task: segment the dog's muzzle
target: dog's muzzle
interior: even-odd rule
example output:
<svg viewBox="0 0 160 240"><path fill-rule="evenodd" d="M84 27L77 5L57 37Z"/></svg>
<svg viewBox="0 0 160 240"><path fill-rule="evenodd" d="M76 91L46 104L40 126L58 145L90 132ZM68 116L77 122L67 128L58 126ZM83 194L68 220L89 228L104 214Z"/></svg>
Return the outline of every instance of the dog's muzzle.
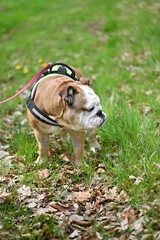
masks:
<svg viewBox="0 0 160 240"><path fill-rule="evenodd" d="M103 110L99 110L96 115L99 117L104 117L105 119L105 114L101 111Z"/></svg>
<svg viewBox="0 0 160 240"><path fill-rule="evenodd" d="M99 127L102 126L106 119L106 115L103 111L102 113L102 110L99 110L96 114L96 116L101 118L102 120L102 121Z"/></svg>

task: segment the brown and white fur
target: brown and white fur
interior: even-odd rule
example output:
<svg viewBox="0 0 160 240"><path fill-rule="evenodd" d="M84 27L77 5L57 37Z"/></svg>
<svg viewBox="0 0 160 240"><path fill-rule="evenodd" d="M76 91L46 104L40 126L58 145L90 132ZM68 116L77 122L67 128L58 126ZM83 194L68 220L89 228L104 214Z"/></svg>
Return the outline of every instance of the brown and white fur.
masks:
<svg viewBox="0 0 160 240"><path fill-rule="evenodd" d="M99 144L96 139L96 128L100 127L104 122L106 117L105 113L102 112L102 108L100 104L100 100L89 85L90 81L89 79L84 77L82 73L76 68L72 67L75 71L79 81L74 81L69 77L62 75L56 75L52 74L45 77L43 79L39 84L37 88L35 97L34 101L37 106L45 113L49 115L52 119L57 121L58 124L63 126L63 128L58 127L49 125L40 121L34 117L28 109L28 118L31 125L34 131L35 136L38 144L39 152L38 150L39 155L36 163L40 163L48 158L48 135L53 133L56 134L66 131L70 134L74 150L74 157L75 165L79 165L83 159L84 149L84 141L86 131L88 136L91 150L94 151L98 148L100 148Z"/></svg>

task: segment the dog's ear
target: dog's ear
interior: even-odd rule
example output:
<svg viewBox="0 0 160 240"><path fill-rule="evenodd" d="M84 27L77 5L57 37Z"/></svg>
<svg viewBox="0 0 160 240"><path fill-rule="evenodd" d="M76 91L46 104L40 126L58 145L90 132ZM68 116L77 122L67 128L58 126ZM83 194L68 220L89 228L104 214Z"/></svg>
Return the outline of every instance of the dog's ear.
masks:
<svg viewBox="0 0 160 240"><path fill-rule="evenodd" d="M69 106L73 105L74 99L74 95L79 92L72 86L68 86L66 90L67 91L63 91L59 93L59 97L60 95L62 98L68 105Z"/></svg>
<svg viewBox="0 0 160 240"><path fill-rule="evenodd" d="M82 83L84 85L89 85L90 87L90 83L91 81L89 80L91 79L83 76L82 77L81 76L79 80L81 84Z"/></svg>

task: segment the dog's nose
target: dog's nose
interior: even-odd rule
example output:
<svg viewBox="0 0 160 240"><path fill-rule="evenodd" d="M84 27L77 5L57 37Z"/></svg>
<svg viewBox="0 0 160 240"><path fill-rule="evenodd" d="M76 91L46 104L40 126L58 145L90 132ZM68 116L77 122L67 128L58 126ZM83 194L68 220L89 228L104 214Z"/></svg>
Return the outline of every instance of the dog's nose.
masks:
<svg viewBox="0 0 160 240"><path fill-rule="evenodd" d="M106 117L106 114L103 112L101 111L103 110L99 110L96 115L97 116L103 118L105 121Z"/></svg>
<svg viewBox="0 0 160 240"><path fill-rule="evenodd" d="M96 115L99 117L101 117L103 115L102 110L99 110Z"/></svg>

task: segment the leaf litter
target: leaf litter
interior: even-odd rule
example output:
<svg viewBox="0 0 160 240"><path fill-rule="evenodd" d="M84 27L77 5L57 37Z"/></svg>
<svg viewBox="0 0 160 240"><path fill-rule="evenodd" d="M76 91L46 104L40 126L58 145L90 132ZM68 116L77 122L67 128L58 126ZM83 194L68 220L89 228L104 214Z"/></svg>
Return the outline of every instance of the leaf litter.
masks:
<svg viewBox="0 0 160 240"><path fill-rule="evenodd" d="M54 215L55 223L59 228L59 230L64 239L96 239L104 239L99 229L103 228L107 235L110 236L114 235L116 239L137 239L138 234L141 234L145 229L144 224L145 220L144 218L143 209L137 209L130 205L130 200L124 190L122 190L115 186L110 186L107 181L96 173L93 180L95 183L88 187L81 184L75 184L71 181L67 188L67 194L62 197L58 200L52 200L61 193L62 185L55 186L52 190L54 193L53 197L50 197L50 193L48 188L44 187L40 189L22 184L17 190L17 198L13 200L18 204L20 203L27 209L33 209L33 217L42 216L48 217ZM4 201L13 201L12 196L12 192L0 193L0 204L4 204ZM45 169L40 171L47 172L47 176L40 178L50 181L48 171ZM7 184L8 177L0 180ZM1 224L1 230L3 230L3 224ZM60 228L63 224L64 228ZM149 210L152 208L149 205ZM16 184L15 180L14 184Z"/></svg>
<svg viewBox="0 0 160 240"><path fill-rule="evenodd" d="M143 236L142 240L151 239L158 239L159 234L158 227L154 234L150 234L147 230L145 223L154 221L150 215L147 216L146 212L152 212L152 209L155 209L155 204L158 209L159 203L149 204L140 209L133 207L130 203L131 200L124 190L110 184L104 176L106 170L103 164L99 163L96 169L90 185L84 183L80 180L80 176L84 171L75 169L63 152L60 157L60 158L64 166L59 173L59 177L54 185L52 185L52 177L51 170L47 168L35 169L33 174L37 180L41 182L41 187L37 187L36 184L22 184L23 174L17 175L11 169L0 177L0 207L1 205L13 202L18 205L20 204L26 209L32 210L32 216L21 216L17 222L17 226L21 229L21 219L35 218L42 216L46 217L46 219L54 216L54 222L58 229L60 235L65 239L72 239L76 240L87 239L105 239L107 235L107 239L134 240ZM12 156L9 151L9 145L2 142L0 145L0 153L1 165L3 161L10 166L12 165L12 161L15 160L16 156ZM0 220L0 234L6 238L7 234L4 228L2 220ZM143 178L132 176L128 177L136 184L140 184ZM30 239L31 235L27 230L21 235L26 239ZM38 229L38 234L44 235L46 230L43 227ZM8 117L8 123L12 126L14 119ZM51 234L48 239L62 239L60 238L56 238ZM6 135L9 133L1 130L1 134ZM25 120L21 117L22 127L24 124ZM79 182L74 181L75 176L79 178ZM17 232L16 239L20 238ZM20 161L16 161L17 165L21 163ZM17 111L16 116L21 116ZM108 159L112 158L112 156L108 155ZM33 225L33 234L35 225ZM159 165L155 163L154 164L159 167ZM11 138L11 136L6 137Z"/></svg>

